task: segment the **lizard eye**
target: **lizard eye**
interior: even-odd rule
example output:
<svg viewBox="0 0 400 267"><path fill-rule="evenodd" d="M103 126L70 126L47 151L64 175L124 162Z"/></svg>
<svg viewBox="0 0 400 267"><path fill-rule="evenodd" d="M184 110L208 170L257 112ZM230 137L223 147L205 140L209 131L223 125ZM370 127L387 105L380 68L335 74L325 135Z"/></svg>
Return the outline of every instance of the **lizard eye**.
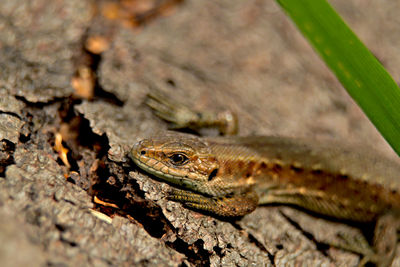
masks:
<svg viewBox="0 0 400 267"><path fill-rule="evenodd" d="M172 164L176 165L180 166L178 165L183 165L187 163L188 159L189 158L185 155L181 153L176 153L169 156L169 158Z"/></svg>

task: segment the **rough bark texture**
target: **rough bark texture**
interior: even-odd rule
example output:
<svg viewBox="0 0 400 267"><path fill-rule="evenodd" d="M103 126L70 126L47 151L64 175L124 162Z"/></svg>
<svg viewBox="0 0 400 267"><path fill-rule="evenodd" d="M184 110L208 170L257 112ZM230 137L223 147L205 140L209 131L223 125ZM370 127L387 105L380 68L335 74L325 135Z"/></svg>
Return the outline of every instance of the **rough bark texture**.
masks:
<svg viewBox="0 0 400 267"><path fill-rule="evenodd" d="M367 143L391 157L395 155L274 1L239 1L234 0L206 1L185 0L168 16L158 18L134 30L95 14L94 9L103 2L81 1L1 0L0 8L0 266L7 266L165 266L207 265L216 266L355 266L359 260L359 256L323 245L327 239L337 238L338 233L354 234L359 230L337 222L329 222L290 208L278 207L260 207L253 213L236 222L223 221L185 209L179 204L167 201L164 196L169 186L151 179L132 164L126 155L135 142L153 132L167 129L167 124L154 116L143 104L146 93L155 88L199 109L221 110L228 109L235 111L240 118L240 135L264 134L334 138L349 142ZM398 82L400 63L400 19L397 15L400 5L398 1L336 0L331 2ZM97 79L94 101L79 100L72 96L71 80L81 59L90 57ZM69 137L63 144L69 148L70 169L63 164L54 148L56 134L67 125ZM86 40L95 35L107 36L111 47L100 55L92 55L83 49ZM115 206L101 205L93 201L94 196ZM399 255L393 266L400 265Z"/></svg>

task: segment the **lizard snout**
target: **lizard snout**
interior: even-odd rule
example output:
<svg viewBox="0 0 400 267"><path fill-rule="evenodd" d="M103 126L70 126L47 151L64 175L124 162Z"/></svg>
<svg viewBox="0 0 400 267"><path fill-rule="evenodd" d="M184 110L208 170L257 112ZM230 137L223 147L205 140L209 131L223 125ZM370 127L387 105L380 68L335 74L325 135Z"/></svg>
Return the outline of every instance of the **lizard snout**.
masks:
<svg viewBox="0 0 400 267"><path fill-rule="evenodd" d="M131 150L131 157L134 159L138 159L142 156L145 156L147 154L146 143L147 143L146 140L142 140L134 144Z"/></svg>

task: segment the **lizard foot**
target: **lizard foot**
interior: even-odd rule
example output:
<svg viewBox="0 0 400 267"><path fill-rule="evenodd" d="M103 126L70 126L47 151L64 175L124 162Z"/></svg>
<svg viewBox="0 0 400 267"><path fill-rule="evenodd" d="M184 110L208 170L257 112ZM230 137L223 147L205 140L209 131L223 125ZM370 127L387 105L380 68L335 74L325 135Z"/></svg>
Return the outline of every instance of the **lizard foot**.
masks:
<svg viewBox="0 0 400 267"><path fill-rule="evenodd" d="M188 128L197 131L202 128L217 128L222 135L233 135L237 133L238 127L237 116L233 113L229 111L224 111L219 113L204 111L197 111L181 103L179 103L164 95L160 92L154 91L148 94L145 104L152 109L157 116L170 123L170 129L179 129Z"/></svg>
<svg viewBox="0 0 400 267"><path fill-rule="evenodd" d="M224 197L218 198L207 196L189 191L183 190L173 189L167 198L173 201L183 203L183 205L187 207L205 212L214 214L218 216L225 217L240 217L245 215L251 212L256 208L258 203L258 199L257 195L253 192L249 192L244 194L239 195L230 197Z"/></svg>

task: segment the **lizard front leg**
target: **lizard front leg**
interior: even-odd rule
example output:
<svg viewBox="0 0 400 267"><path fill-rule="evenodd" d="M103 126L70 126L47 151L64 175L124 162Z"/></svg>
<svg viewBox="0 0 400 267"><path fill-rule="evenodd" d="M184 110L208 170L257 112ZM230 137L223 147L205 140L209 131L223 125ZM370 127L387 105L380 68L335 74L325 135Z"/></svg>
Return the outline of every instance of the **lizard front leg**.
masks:
<svg viewBox="0 0 400 267"><path fill-rule="evenodd" d="M218 216L225 217L240 217L245 215L253 211L257 207L258 203L258 197L256 193L251 191L243 194L238 195L234 195L230 197L224 197L218 198L204 195L189 191L183 190L173 189L167 199L182 203L186 207L214 214Z"/></svg>

